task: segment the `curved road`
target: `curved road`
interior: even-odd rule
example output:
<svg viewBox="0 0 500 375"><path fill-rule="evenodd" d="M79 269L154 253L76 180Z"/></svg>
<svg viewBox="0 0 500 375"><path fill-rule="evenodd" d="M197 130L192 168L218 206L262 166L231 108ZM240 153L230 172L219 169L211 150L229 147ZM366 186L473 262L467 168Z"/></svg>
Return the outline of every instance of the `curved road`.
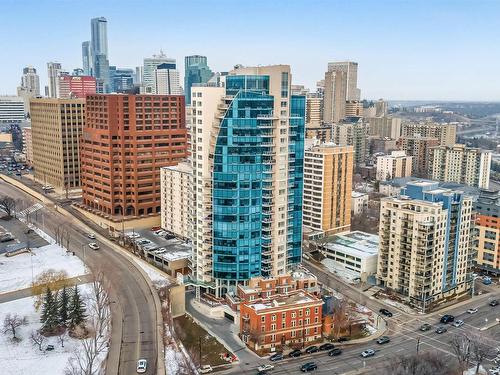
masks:
<svg viewBox="0 0 500 375"><path fill-rule="evenodd" d="M69 231L70 239L70 249L76 253L94 273L99 271L103 272L111 287L112 332L110 353L119 345L119 368L110 360L107 367L107 374L118 374L122 375L135 374L137 358L145 358L148 362L147 374L157 374L157 337L155 304L148 283L134 265L121 254L113 250L105 242L97 240L89 240L83 226L77 219L70 219L44 206L37 214L39 228L45 226L45 231L53 236L54 228L63 227ZM38 202L31 196L4 181L0 181L0 193L17 199L21 199L28 205ZM88 248L88 243L94 241L98 242L101 250L95 251Z"/></svg>

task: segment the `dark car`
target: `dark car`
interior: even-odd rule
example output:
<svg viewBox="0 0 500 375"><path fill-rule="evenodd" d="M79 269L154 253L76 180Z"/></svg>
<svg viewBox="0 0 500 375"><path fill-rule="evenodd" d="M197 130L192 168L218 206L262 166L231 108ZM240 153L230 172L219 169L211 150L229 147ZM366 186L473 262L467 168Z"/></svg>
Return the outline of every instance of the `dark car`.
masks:
<svg viewBox="0 0 500 375"><path fill-rule="evenodd" d="M53 351L55 349L54 345L47 345L46 350L47 351Z"/></svg>
<svg viewBox="0 0 500 375"><path fill-rule="evenodd" d="M283 353L279 352L277 353L276 353L270 356L269 358L271 361L275 361L282 360L283 358Z"/></svg>
<svg viewBox="0 0 500 375"><path fill-rule="evenodd" d="M269 372L264 370L265 371L259 371L258 370L257 375L269 375Z"/></svg>
<svg viewBox="0 0 500 375"><path fill-rule="evenodd" d="M381 337L377 339L377 344L385 344L390 342L390 338L387 336L381 336Z"/></svg>
<svg viewBox="0 0 500 375"><path fill-rule="evenodd" d="M491 301L490 301L489 305L493 307L497 306L499 304L498 300L493 300Z"/></svg>
<svg viewBox="0 0 500 375"><path fill-rule="evenodd" d="M335 348L331 350L328 353L329 356L337 356L341 354L342 352L343 351L339 348Z"/></svg>
<svg viewBox="0 0 500 375"><path fill-rule="evenodd" d="M428 331L432 329L432 325L431 325L427 323L423 324L420 328L420 331Z"/></svg>
<svg viewBox="0 0 500 375"><path fill-rule="evenodd" d="M326 343L324 344L323 344L319 346L319 350L322 351L330 350L335 348L334 344L330 343Z"/></svg>
<svg viewBox="0 0 500 375"><path fill-rule="evenodd" d="M383 315L388 317L392 317L393 315L389 310L382 308L384 309L380 309L379 312Z"/></svg>
<svg viewBox="0 0 500 375"><path fill-rule="evenodd" d="M302 353L300 349L296 349L294 350L287 355L290 357L297 357L301 356Z"/></svg>
<svg viewBox="0 0 500 375"><path fill-rule="evenodd" d="M301 371L304 372L308 372L316 370L318 368L316 364L313 362L308 362L301 366Z"/></svg>
<svg viewBox="0 0 500 375"><path fill-rule="evenodd" d="M337 342L345 342L349 341L349 338L347 337L339 337L337 340Z"/></svg>
<svg viewBox="0 0 500 375"><path fill-rule="evenodd" d="M306 348L305 352L308 354L315 353L319 351L318 347L316 346L311 346L307 348Z"/></svg>
<svg viewBox="0 0 500 375"><path fill-rule="evenodd" d="M447 332L447 329L443 326L441 326L437 328L435 332L438 334L441 334Z"/></svg>
<svg viewBox="0 0 500 375"><path fill-rule="evenodd" d="M453 322L455 318L453 317L455 316L447 314L443 316L442 316L440 320L441 323L445 324Z"/></svg>

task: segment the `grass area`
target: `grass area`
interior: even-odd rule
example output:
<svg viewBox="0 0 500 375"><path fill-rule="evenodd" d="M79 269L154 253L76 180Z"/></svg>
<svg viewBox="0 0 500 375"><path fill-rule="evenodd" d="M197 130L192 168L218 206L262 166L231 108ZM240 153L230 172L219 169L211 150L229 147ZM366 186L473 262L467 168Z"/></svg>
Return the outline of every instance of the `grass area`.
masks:
<svg viewBox="0 0 500 375"><path fill-rule="evenodd" d="M191 316L185 315L174 319L174 328L177 336L181 341L195 363L199 363L200 353L201 350L201 365L207 365L216 366L228 363L221 358L221 353L227 353L227 349L204 329L192 320Z"/></svg>

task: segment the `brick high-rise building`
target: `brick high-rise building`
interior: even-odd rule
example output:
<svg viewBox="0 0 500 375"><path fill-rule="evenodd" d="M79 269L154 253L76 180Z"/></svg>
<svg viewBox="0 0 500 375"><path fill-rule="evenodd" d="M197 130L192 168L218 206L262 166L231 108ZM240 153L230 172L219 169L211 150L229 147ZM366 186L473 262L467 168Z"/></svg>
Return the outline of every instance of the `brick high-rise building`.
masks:
<svg viewBox="0 0 500 375"><path fill-rule="evenodd" d="M87 95L87 120L83 130L81 151L83 204L88 208L114 219L123 215L130 218L151 215L159 215L161 209L160 188L160 168L177 164L181 160L186 157L187 135L185 124L185 100L183 95L133 95L112 94L108 95Z"/></svg>
<svg viewBox="0 0 500 375"><path fill-rule="evenodd" d="M68 98L84 98L88 95L95 94L96 92L96 78L89 76L75 76L65 75L59 77L59 97L67 99Z"/></svg>

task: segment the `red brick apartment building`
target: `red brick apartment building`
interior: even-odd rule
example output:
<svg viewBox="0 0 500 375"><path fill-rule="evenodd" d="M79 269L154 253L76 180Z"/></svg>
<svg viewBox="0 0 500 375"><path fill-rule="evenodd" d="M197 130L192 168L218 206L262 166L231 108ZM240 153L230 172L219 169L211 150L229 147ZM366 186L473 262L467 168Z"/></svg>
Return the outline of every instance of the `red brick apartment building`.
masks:
<svg viewBox="0 0 500 375"><path fill-rule="evenodd" d="M124 215L129 218L160 214L160 167L175 165L187 155L187 133L185 123L185 100L183 95L143 95L98 94L86 96L86 122L82 133L81 150L81 180L83 203L86 208L109 219L114 220Z"/></svg>
<svg viewBox="0 0 500 375"><path fill-rule="evenodd" d="M259 299L241 303L240 308L240 334L243 341L254 351L266 352L281 348L285 345L291 347L303 347L322 339L322 310L323 300L310 293L299 290L285 295L278 295L270 299Z"/></svg>

